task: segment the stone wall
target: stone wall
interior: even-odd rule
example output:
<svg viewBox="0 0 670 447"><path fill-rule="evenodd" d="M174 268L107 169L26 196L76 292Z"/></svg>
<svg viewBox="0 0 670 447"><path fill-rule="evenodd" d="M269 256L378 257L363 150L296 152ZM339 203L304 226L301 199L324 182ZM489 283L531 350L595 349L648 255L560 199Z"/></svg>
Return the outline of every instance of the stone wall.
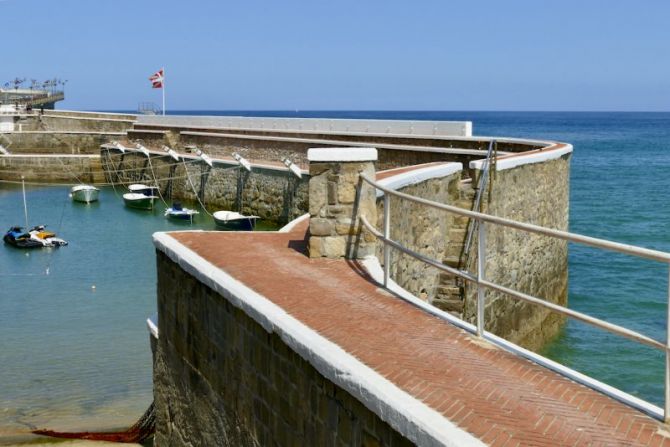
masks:
<svg viewBox="0 0 670 447"><path fill-rule="evenodd" d="M98 183L104 181L104 177L99 157L86 155L78 156L30 156L12 155L10 156L0 156L0 180L15 181L20 181L23 175L26 182L57 183L72 184L81 182Z"/></svg>
<svg viewBox="0 0 670 447"><path fill-rule="evenodd" d="M262 218L279 223L285 223L307 212L308 206L308 189L309 175L299 179L285 169L253 167L252 173L239 168L236 163L215 162L212 168L197 159L187 159L185 164L181 161L177 162L168 155L152 156L150 165L145 156L137 152L122 153L103 149L101 155L108 182L118 184L145 183L154 184L154 179L168 179L157 182L166 201L171 198L195 202L198 196L211 212L217 209L238 211L244 214L258 215Z"/></svg>
<svg viewBox="0 0 670 447"><path fill-rule="evenodd" d="M129 120L113 119L72 117L54 116L47 114L42 116L39 115L34 118L38 123L37 125L39 130L60 131L104 132L124 132L132 127L133 121Z"/></svg>
<svg viewBox="0 0 670 447"><path fill-rule="evenodd" d="M33 132L22 132L6 133L0 134L0 143L13 154L98 154L101 145L120 138L124 136L124 133L70 132L51 132L35 131Z"/></svg>
<svg viewBox="0 0 670 447"><path fill-rule="evenodd" d="M253 160L262 160L278 162L286 156L305 168L308 164L307 151L315 147L342 147L353 141L376 148L378 152L377 170L381 170L432 162L448 161L459 162L466 166L473 160L482 159L485 155L442 153L439 149L465 149L486 150L489 140L468 140L406 137L394 136L346 135L299 133L257 132L226 130L227 135L219 135L223 131L212 132L212 129L200 129L201 135L188 130L167 127L147 128L137 126L129 134L129 138L142 140L148 145L158 146L165 144L175 147L195 145L214 157L229 156L233 152L237 152L246 158ZM538 144L511 142L499 142L498 151L518 152L542 147ZM380 147L379 144L407 145L407 149L395 149ZM462 175L469 176L469 170L465 169ZM426 151L426 147L437 149ZM421 146L413 150L411 146Z"/></svg>
<svg viewBox="0 0 670 447"><path fill-rule="evenodd" d="M487 229L487 242L486 277L490 281L566 306L568 298L568 243L564 241L488 224ZM569 177L570 153L560 158L539 163L529 164L496 172L491 180L490 197L486 193L482 212L519 221L567 231L569 211ZM558 315L533 304L529 304L489 290L486 311L486 330L532 350L538 349L557 334L564 319ZM466 283L465 319L474 323L476 310L476 285ZM468 269L476 273L477 257L477 238L475 233Z"/></svg>
<svg viewBox="0 0 670 447"><path fill-rule="evenodd" d="M277 334L266 331L244 312L185 272L165 255L157 252L159 335L154 363L154 396L157 412L155 445L228 446L403 446L412 444L349 394L319 374L311 365L285 344Z"/></svg>
<svg viewBox="0 0 670 447"><path fill-rule="evenodd" d="M375 197L375 190L367 183L359 181L361 174L371 178L375 175L373 160L377 154L374 149L368 149L370 156L368 161L347 161L323 160L310 162L309 203L310 223L309 256L313 258L317 257L360 259L373 254L375 249L375 237L368 232L362 232L360 220L362 216L373 222L376 220ZM323 149L313 149L318 152L331 152Z"/></svg>
<svg viewBox="0 0 670 447"><path fill-rule="evenodd" d="M452 214L396 197L391 196L391 239L414 251L440 262L444 257L450 242L451 231L454 226L454 215ZM400 252L392 248L391 253L391 278L402 287L420 298L440 307L436 301L441 275L439 270ZM400 188L397 191L445 204L455 204L459 197L458 186L460 179L460 171L438 178L433 178ZM381 196L377 201L377 227L381 232L383 228L384 200ZM383 246L380 242L377 246L377 258L383 261Z"/></svg>

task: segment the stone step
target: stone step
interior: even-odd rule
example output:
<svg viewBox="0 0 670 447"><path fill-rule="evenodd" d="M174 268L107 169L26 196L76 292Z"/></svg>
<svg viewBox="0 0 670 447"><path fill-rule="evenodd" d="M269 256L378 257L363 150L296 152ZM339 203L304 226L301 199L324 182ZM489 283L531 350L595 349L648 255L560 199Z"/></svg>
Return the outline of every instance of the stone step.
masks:
<svg viewBox="0 0 670 447"><path fill-rule="evenodd" d="M447 256L449 257L445 257L442 261L445 265L456 268L459 267L460 259L459 257L455 256Z"/></svg>
<svg viewBox="0 0 670 447"><path fill-rule="evenodd" d="M448 232L449 238L450 241L455 242L464 242L466 238L467 232L467 230L463 228L450 228Z"/></svg>
<svg viewBox="0 0 670 447"><path fill-rule="evenodd" d="M473 201L471 200L459 200L455 202L455 206L468 210L471 210L473 206Z"/></svg>
<svg viewBox="0 0 670 447"><path fill-rule="evenodd" d="M446 297L448 296L453 297L461 295L461 288L455 285L441 285L436 288L436 295Z"/></svg>
<svg viewBox="0 0 670 447"><path fill-rule="evenodd" d="M474 188L470 188L466 189L460 189L459 191L459 195L460 199L465 200L472 202L475 198L476 192Z"/></svg>
<svg viewBox="0 0 670 447"><path fill-rule="evenodd" d="M436 298L432 300L431 304L436 307L442 310L449 312L456 312L461 313L464 307L464 303L462 300L444 299Z"/></svg>
<svg viewBox="0 0 670 447"><path fill-rule="evenodd" d="M458 280L457 276L446 273L441 273L439 276L439 284L442 285L447 286L456 285Z"/></svg>

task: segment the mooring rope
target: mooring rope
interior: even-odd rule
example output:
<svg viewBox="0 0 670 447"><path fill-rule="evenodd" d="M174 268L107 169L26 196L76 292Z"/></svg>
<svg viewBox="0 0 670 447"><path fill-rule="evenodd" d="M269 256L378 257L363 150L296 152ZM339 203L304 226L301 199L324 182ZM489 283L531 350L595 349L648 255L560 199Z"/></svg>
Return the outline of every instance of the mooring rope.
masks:
<svg viewBox="0 0 670 447"><path fill-rule="evenodd" d="M169 208L168 203L165 201L161 192L160 184L156 178L151 161L150 155L147 159L153 179L157 187L158 193L161 200L164 204L166 208Z"/></svg>
<svg viewBox="0 0 670 447"><path fill-rule="evenodd" d="M154 402L150 406L135 424L125 431L111 432L60 432L52 430L42 429L32 430L33 434L65 439L81 439L122 443L141 443L152 437L155 431L156 413Z"/></svg>
<svg viewBox="0 0 670 447"><path fill-rule="evenodd" d="M213 214L212 214L208 211L203 203L200 198L197 190L192 182L188 172L188 169L185 162L184 158L182 156L182 161L184 165L185 174L197 200L202 208L205 212L207 214L211 217L213 217ZM201 176L203 175L201 172Z"/></svg>
<svg viewBox="0 0 670 447"><path fill-rule="evenodd" d="M60 162L63 167L67 172L69 174L80 184L86 183L82 181L81 180L65 163L64 163L60 157L57 157L58 161Z"/></svg>
<svg viewBox="0 0 670 447"><path fill-rule="evenodd" d="M25 182L26 185L39 186L55 186L64 187L68 186L68 183L42 182ZM138 182L131 180L120 182L104 182L92 183L93 185L100 186L126 185L137 183ZM158 181L177 180L188 178L185 174L184 176L163 177L155 179ZM0 183L15 184L21 184L21 181L7 180L0 180ZM204 176L208 173L203 173L201 174L195 174L198 176ZM224 170L234 169L237 167L232 167L230 168L225 168ZM14 174L17 172L13 171L11 172Z"/></svg>

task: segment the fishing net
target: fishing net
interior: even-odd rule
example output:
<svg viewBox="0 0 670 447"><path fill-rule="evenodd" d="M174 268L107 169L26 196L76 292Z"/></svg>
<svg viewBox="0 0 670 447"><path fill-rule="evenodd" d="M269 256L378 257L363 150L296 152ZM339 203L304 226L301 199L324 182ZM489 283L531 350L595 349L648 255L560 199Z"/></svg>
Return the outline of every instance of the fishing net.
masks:
<svg viewBox="0 0 670 447"><path fill-rule="evenodd" d="M151 437L155 431L155 422L156 416L154 403L152 403L140 419L131 427L125 431L111 432L61 432L50 430L41 429L32 431L34 434L58 438L77 439L126 443L141 443Z"/></svg>

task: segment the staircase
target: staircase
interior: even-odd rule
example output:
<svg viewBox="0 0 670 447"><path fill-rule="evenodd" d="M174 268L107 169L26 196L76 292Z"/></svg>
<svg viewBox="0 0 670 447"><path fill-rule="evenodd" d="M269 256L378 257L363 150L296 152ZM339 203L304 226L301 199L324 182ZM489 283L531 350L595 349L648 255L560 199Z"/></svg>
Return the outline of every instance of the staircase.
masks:
<svg viewBox="0 0 670 447"><path fill-rule="evenodd" d="M464 309L464 291L460 279L452 275L443 272L440 276L440 281L435 296L432 301L433 305L443 310L451 313L457 316L461 317ZM443 259L443 263L448 266L456 268L463 268L462 263L465 258L463 252L465 246L468 228L469 218L452 214L449 229L447 248ZM464 180L459 183L459 199L456 206L470 211L473 207L475 196L475 190L472 185L472 180Z"/></svg>
<svg viewBox="0 0 670 447"><path fill-rule="evenodd" d="M467 270L470 263L470 257L476 230L476 221L471 222L468 217L453 215L450 223L447 246L443 263L447 266L462 270ZM456 205L461 208L469 210L481 211L482 200L490 183L489 178L490 169L495 173L497 156L497 140L490 140L484 167L478 178L478 187L474 188L472 179L463 180L459 184L459 199ZM436 294L432 304L439 308L462 318L465 305L465 293L461 279L453 275L442 273L440 277L440 283L436 289Z"/></svg>

